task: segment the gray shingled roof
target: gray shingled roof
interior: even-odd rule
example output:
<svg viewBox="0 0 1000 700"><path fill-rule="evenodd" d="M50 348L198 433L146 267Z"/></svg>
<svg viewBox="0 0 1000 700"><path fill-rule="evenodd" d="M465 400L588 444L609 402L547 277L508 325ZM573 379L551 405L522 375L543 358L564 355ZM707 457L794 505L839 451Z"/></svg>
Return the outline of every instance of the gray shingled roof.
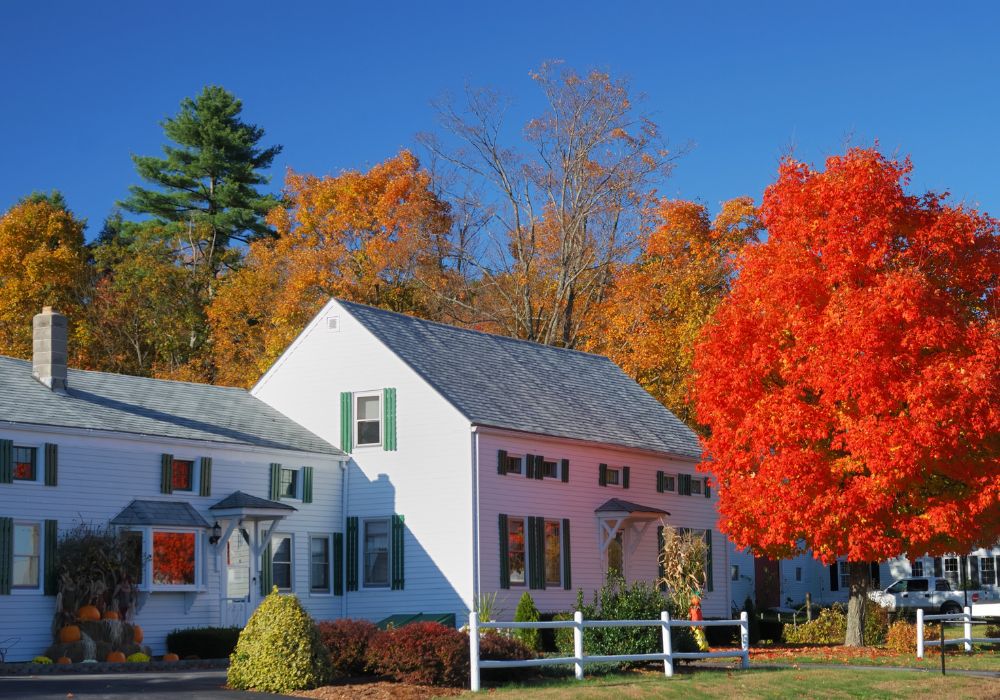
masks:
<svg viewBox="0 0 1000 700"><path fill-rule="evenodd" d="M350 302L340 301L346 310L390 348L474 424L631 447L698 459L702 454L695 434L608 358L431 322Z"/></svg>
<svg viewBox="0 0 1000 700"><path fill-rule="evenodd" d="M243 508L276 509L295 511L296 509L290 505L283 503L247 494L241 491L236 491L215 504L209 507L209 510L221 510Z"/></svg>
<svg viewBox="0 0 1000 700"><path fill-rule="evenodd" d="M209 524L188 502L134 500L109 522L113 525L148 526L174 526L208 528Z"/></svg>
<svg viewBox="0 0 1000 700"><path fill-rule="evenodd" d="M155 436L342 455L341 451L242 389L69 369L67 395L53 392L33 378L31 362L0 356L0 421L131 433Z"/></svg>
<svg viewBox="0 0 1000 700"><path fill-rule="evenodd" d="M669 515L671 514L667 511L660 508L645 506L613 497L595 509L595 513L610 512L626 512L631 513L635 512L650 513L659 513Z"/></svg>

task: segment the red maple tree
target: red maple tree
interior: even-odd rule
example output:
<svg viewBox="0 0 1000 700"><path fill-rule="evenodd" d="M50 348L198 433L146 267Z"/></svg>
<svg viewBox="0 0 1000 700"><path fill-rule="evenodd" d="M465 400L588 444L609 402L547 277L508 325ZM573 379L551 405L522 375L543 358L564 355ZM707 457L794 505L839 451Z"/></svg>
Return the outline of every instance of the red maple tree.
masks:
<svg viewBox="0 0 1000 700"><path fill-rule="evenodd" d="M997 315L1000 250L997 221L975 210L946 203L946 195L906 193L912 163L889 159L872 149L855 149L827 160L824 172L790 159L782 163L777 182L767 189L761 211L768 239L745 250L738 262L738 280L701 335L694 364L696 416L710 431L702 470L711 470L719 485L720 526L737 545L774 558L809 550L826 564L846 555L852 572L848 643L859 644L867 564L907 552L917 555L968 551L971 546L995 542L1000 534L1000 326Z"/></svg>

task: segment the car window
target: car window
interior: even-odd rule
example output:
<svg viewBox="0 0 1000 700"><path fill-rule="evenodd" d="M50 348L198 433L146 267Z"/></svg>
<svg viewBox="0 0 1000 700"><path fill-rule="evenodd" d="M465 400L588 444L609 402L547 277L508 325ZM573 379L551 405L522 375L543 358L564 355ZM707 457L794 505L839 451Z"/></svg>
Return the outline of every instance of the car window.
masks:
<svg viewBox="0 0 1000 700"><path fill-rule="evenodd" d="M887 590L887 592L892 593L901 593L907 591L907 581L903 580L900 580L891 585Z"/></svg>
<svg viewBox="0 0 1000 700"><path fill-rule="evenodd" d="M929 591L928 580L926 579L911 579L907 581L908 585L908 590L913 592Z"/></svg>
<svg viewBox="0 0 1000 700"><path fill-rule="evenodd" d="M952 589L949 581L942 579L938 579L936 582L936 591L951 591Z"/></svg>

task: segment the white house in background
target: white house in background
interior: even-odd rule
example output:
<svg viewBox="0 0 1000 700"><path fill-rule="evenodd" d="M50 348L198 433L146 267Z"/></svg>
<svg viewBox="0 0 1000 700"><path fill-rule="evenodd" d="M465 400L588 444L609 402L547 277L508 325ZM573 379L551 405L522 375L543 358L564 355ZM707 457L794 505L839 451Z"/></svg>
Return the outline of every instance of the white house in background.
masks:
<svg viewBox="0 0 1000 700"><path fill-rule="evenodd" d="M54 609L53 553L57 536L79 524L112 525L131 532L149 558L143 574L136 620L155 654L165 653L165 635L177 627L241 624L271 583L297 592L306 608L320 620L341 616L335 556L343 525L341 508L344 454L244 390L66 369L66 318L47 310L35 318L35 363L0 356L0 648L8 648L7 660L26 660L42 653L53 642L50 630ZM166 569L157 558L164 547L187 554L189 566Z"/></svg>
<svg viewBox="0 0 1000 700"><path fill-rule="evenodd" d="M729 616L731 602L727 540L716 529L716 499L695 467L701 452L695 435L607 358L439 324L352 303L331 300L250 392L255 396L350 455L345 485L345 616L378 619L390 614L467 614L481 594L497 592L502 617L510 618L523 591L530 591L541 611L570 610L579 588L589 598L614 568L631 580L655 580L658 575L658 529L662 522L704 533L710 544L711 578L703 606L706 616Z"/></svg>

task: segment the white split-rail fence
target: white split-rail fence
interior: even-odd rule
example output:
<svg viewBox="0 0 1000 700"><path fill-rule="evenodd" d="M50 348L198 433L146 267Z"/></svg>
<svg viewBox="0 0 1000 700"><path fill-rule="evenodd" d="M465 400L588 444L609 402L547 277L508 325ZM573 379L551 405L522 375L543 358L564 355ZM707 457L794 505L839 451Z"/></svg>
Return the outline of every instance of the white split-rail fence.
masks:
<svg viewBox="0 0 1000 700"><path fill-rule="evenodd" d="M665 677L674 676L674 661L735 657L741 659L741 668L749 669L749 624L747 612L742 612L739 620L707 620L695 621L683 619L672 620L668 612L662 611L659 620L584 620L581 611L575 611L573 620L540 622L480 622L474 610L469 616L471 691L480 691L481 671L485 669L534 667L552 665L573 664L575 671L575 678L582 681L584 677L584 665L590 663L611 663L645 661L663 661ZM552 657L524 660L484 660L480 658L480 631L484 629L571 629L574 636L574 655L570 657ZM583 655L583 629L600 627L661 627L662 652L624 655ZM673 652L670 628L711 626L738 626L740 630L740 650L697 652Z"/></svg>
<svg viewBox="0 0 1000 700"><path fill-rule="evenodd" d="M923 658L926 647L946 645L964 645L965 652L971 652L973 643L987 644L1000 642L998 638L972 638L972 623L986 620L974 620L971 611L971 607L965 607L962 613L925 615L923 609L917 609L916 645L917 649L916 655L919 660ZM938 621L944 623L950 622L954 623L959 622L963 624L963 636L959 638L940 640L924 640L924 623L932 621Z"/></svg>

